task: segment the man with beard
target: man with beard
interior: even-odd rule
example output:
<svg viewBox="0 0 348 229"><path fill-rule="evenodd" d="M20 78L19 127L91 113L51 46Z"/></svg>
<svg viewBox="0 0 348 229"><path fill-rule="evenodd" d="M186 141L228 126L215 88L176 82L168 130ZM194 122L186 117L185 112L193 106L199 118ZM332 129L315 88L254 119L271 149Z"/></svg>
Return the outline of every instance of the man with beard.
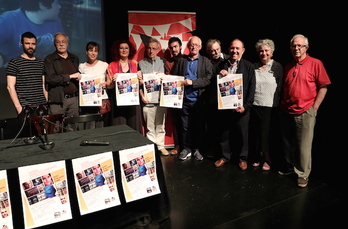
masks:
<svg viewBox="0 0 348 229"><path fill-rule="evenodd" d="M28 109L34 109L40 106L45 106L47 102L48 94L45 87L44 72L44 65L43 60L39 59L34 56L36 49L36 44L37 38L32 32L26 32L21 35L21 44L23 48L23 52L21 55L10 60L6 69L7 81L7 88L11 99L19 116L20 121L24 121L28 112Z"/></svg>

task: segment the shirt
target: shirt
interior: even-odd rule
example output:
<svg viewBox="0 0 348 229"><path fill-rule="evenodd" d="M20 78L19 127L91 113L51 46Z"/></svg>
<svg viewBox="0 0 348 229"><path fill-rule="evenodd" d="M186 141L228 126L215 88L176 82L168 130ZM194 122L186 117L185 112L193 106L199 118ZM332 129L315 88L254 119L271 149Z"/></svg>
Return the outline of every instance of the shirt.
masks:
<svg viewBox="0 0 348 229"><path fill-rule="evenodd" d="M193 59L189 58L187 66L187 70L186 72L185 79L196 80L197 78L197 73L198 61L199 57L195 59ZM186 98L191 101L197 101L198 91L197 89L193 89L193 86L191 85L187 85L189 86L186 86L184 91L185 95L185 99Z"/></svg>

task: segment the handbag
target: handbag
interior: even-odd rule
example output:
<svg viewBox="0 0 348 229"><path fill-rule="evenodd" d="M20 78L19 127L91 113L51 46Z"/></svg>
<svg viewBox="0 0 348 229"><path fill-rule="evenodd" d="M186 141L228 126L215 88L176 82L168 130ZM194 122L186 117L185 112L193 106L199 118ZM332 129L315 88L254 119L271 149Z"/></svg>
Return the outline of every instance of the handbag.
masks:
<svg viewBox="0 0 348 229"><path fill-rule="evenodd" d="M102 105L100 106L99 111L100 114L104 114L111 111L111 103L109 99L103 99L102 101Z"/></svg>

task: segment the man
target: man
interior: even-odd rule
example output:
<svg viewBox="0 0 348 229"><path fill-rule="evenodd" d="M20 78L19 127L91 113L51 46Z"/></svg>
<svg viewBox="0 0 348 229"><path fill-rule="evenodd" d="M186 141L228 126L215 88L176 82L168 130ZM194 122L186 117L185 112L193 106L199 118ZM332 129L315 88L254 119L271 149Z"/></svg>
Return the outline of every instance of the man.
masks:
<svg viewBox="0 0 348 229"><path fill-rule="evenodd" d="M177 37L171 37L168 42L168 48L171 55L171 58L166 61L165 64L165 74L168 75L173 75L174 70L178 59L182 57L182 41ZM180 125L181 125L179 121L180 117L179 114L179 110L175 108L171 109L173 127L174 143L174 147L169 154L173 155L177 155L178 154L180 150L179 143L179 139L178 137L180 129Z"/></svg>
<svg viewBox="0 0 348 229"><path fill-rule="evenodd" d="M146 124L146 135L148 139L157 144L158 150L160 150L161 154L165 156L169 155L169 152L165 149L164 145L165 135L165 120L167 108L159 106L159 100L158 103L149 103L144 96L143 90L140 90L140 94L143 105L143 112L144 120ZM158 56L157 55L160 50L160 42L154 38L150 38L145 45L147 57L139 61L139 69L142 74L157 73L164 73L164 64L166 60Z"/></svg>
<svg viewBox="0 0 348 229"><path fill-rule="evenodd" d="M212 74L212 65L210 61L207 57L201 56L199 52L202 47L202 40L197 36L192 36L189 40L187 45L189 49L189 54L184 56L177 61L177 65L174 72L175 75L185 76L184 85L184 95L183 106L180 113L181 120L180 143L181 143L180 148L182 149L178 159L185 160L192 156L192 152L195 159L200 161L204 159L200 151L202 149L201 144L204 138L205 127L204 122L202 119L202 115L204 112L206 100L204 98L205 88L209 85Z"/></svg>
<svg viewBox="0 0 348 229"><path fill-rule="evenodd" d="M298 177L297 183L299 187L306 187L308 183L308 178L311 171L311 151L317 112L327 92L327 85L331 84L329 77L321 61L308 55L307 51L309 47L308 38L300 34L293 36L290 42L290 50L294 60L284 67L284 75L285 79L283 85L283 93L280 105L281 112L280 119L284 150L286 159ZM284 175L291 173L293 171L289 170L284 172L280 171L279 174Z"/></svg>
<svg viewBox="0 0 348 229"><path fill-rule="evenodd" d="M21 34L26 31L30 31L36 35L37 39L37 44L38 50L36 55L39 59L43 59L48 54L54 51L52 45L54 34L59 31L64 31L59 16L61 6L58 0L22 0L20 8L15 10L4 12L0 17L0 36L3 40L0 44L0 67L4 66L9 60L19 55L20 55L21 49L19 45Z"/></svg>
<svg viewBox="0 0 348 229"><path fill-rule="evenodd" d="M44 73L44 65L43 60L39 59L34 56L36 49L36 36L30 32L26 32L21 35L21 44L23 51L21 55L9 61L6 71L7 79L7 88L11 99L19 116L19 120L23 122L25 118L29 117L30 113L34 113L34 109L40 106L45 106L47 103L48 94L45 86ZM29 133L30 136L33 133Z"/></svg>
<svg viewBox="0 0 348 229"><path fill-rule="evenodd" d="M79 114L78 83L81 78L81 75L78 70L79 62L79 58L74 54L68 52L69 40L68 36L62 33L56 33L54 37L54 43L56 51L49 55L45 57L44 62L46 82L48 83L48 99L50 107L50 114L63 114L68 117L75 116Z"/></svg>
<svg viewBox="0 0 348 229"><path fill-rule="evenodd" d="M224 62L224 66L220 73L223 77L229 74L242 74L243 90L243 104L235 109L221 110L218 111L218 124L220 136L221 158L215 162L215 166L219 168L231 160L232 150L238 148L235 142L236 147L232 148L230 140L232 136L235 140L237 136L233 136L236 130L241 138L241 148L238 159L239 159L239 166L241 170L246 170L247 168L248 150L249 152L248 143L250 109L252 105L254 97L256 80L255 77L255 72L252 63L242 58L245 51L244 43L240 39L235 39L230 43L229 52L230 58ZM240 142L236 140L236 143Z"/></svg>

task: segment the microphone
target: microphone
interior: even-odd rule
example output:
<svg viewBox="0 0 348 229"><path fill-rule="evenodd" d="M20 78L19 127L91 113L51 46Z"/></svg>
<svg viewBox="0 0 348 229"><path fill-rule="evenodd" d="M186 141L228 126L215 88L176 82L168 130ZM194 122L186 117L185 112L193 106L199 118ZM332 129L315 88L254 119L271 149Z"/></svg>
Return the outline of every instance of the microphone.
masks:
<svg viewBox="0 0 348 229"><path fill-rule="evenodd" d="M44 115L48 113L48 110L46 106L42 105L39 106L38 106L36 111L39 116L41 116L41 128L43 132L44 137L44 141L41 136L41 140L43 144L38 146L42 149L45 150L47 150L52 149L55 145L55 143L51 142L48 141L47 130L46 132L45 123Z"/></svg>
<svg viewBox="0 0 348 229"><path fill-rule="evenodd" d="M97 140L91 141L87 140L83 140L82 142L81 140L80 146L109 146L109 142L107 141L95 141Z"/></svg>

